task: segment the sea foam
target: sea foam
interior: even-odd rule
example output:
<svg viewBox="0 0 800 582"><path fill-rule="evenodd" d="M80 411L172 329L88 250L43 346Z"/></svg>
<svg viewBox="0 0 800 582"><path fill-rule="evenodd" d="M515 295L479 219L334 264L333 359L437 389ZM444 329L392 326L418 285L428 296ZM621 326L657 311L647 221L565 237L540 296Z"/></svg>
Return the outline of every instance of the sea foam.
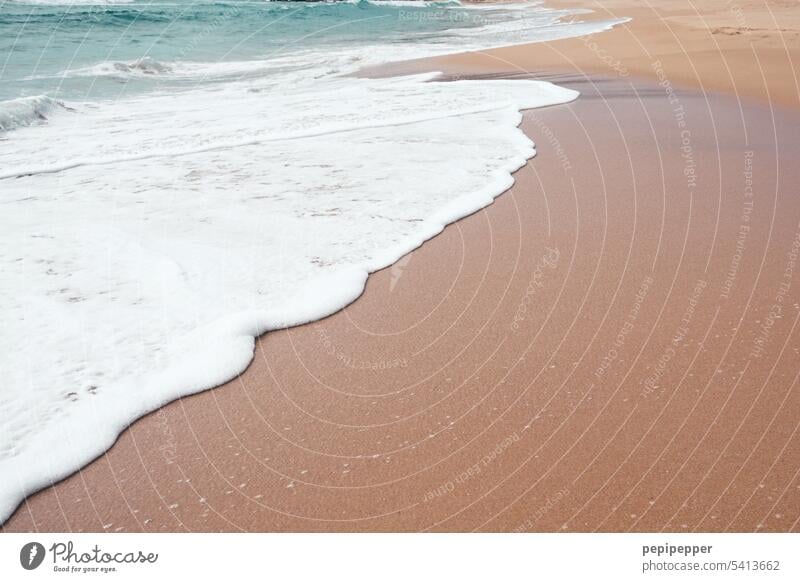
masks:
<svg viewBox="0 0 800 582"><path fill-rule="evenodd" d="M47 116L53 111L64 107L62 102L43 95L26 97L0 102L0 132L4 132L47 120Z"/></svg>

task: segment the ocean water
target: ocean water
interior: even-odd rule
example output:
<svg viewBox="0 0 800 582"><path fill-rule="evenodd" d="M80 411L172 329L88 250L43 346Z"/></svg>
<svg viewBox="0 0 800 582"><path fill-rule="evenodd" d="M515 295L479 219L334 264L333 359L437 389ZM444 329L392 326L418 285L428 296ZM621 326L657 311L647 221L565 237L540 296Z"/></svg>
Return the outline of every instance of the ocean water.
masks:
<svg viewBox="0 0 800 582"><path fill-rule="evenodd" d="M402 59L599 32L616 22L580 22L580 12L548 10L540 4L468 7L455 3L391 2L314 3L247 2L39 0L25 3L0 0L0 372L0 523L6 519L26 495L70 474L103 452L133 420L178 397L219 385L243 370L252 358L255 337L267 331L326 317L359 296L369 273L387 266L458 219L485 206L512 184L511 173L535 154L533 144L518 129L522 109L564 103L578 97L574 91L537 81L436 81L437 74L370 80L349 75L362 67Z"/></svg>

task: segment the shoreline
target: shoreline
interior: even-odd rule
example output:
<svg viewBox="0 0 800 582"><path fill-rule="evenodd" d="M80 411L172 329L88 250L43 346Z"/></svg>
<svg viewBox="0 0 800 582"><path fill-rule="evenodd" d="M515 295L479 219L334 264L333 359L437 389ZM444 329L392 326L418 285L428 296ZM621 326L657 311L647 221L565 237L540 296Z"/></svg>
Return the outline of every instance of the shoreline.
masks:
<svg viewBox="0 0 800 582"><path fill-rule="evenodd" d="M574 103L526 112L522 129L537 143L538 157L515 174L515 185L489 207L458 222L390 268L372 274L362 298L328 319L262 336L250 369L226 385L170 404L134 424L104 456L69 478L29 498L3 527L4 531L649 531L797 531L799 514L798 430L791 411L800 403L797 357L798 286L795 277L783 302L787 311L763 332L800 228L800 205L788 187L800 178L791 163L799 151L788 132L799 114L736 101L733 97L677 91L691 129L696 168L716 168L689 181L673 108L660 87L627 81L561 77L559 83L583 92ZM748 221L751 228L739 253L745 170L749 167L759 194Z"/></svg>
<svg viewBox="0 0 800 582"><path fill-rule="evenodd" d="M590 494L601 481L586 478L586 483L579 481L590 469L571 482L566 468L559 464L566 455L580 456L575 450L589 432L599 431L609 437L599 454L611 455L618 434L626 435L634 413L646 405L639 402L622 423L610 406L619 393L628 394L621 404L637 395L645 402L655 392L660 398L664 377L677 373L675 361L687 366L674 348L670 351L670 332L681 337L680 348L699 344L704 349L708 336L698 338L689 324L703 320L707 324L709 315L696 313L696 305L708 295L710 266L717 277L726 269L725 261L713 261L718 235L734 241L734 249L742 248L735 270L728 261L727 295L718 297L714 322L727 310L746 309L734 291L747 288L749 275L739 265L748 249L763 250L765 256L776 253L771 227L767 237L736 234L736 214L726 218L731 224L719 220L730 209L723 210L723 195L731 196L735 188L721 176L723 164L731 173L757 163L768 191L772 181L782 180L785 189L796 173L792 168L788 177L770 176L770 154L775 164L784 159L781 171L784 171L796 146L788 141L785 132L778 139L775 115L788 126L797 122L796 110L781 110L722 95L685 92L678 87L691 85L679 71L680 56L664 60L662 86L630 80L647 76L634 59L617 60L630 73L606 80L586 71L602 72L602 66L596 70L579 53L588 51L597 58L584 39L568 39L545 44L557 57L552 61L530 54L530 44L491 51L410 62L408 66L443 69L451 78L475 75L508 77L511 70L563 71L563 77L549 78L558 85L581 87L582 95L576 104L526 112L523 129L536 142L539 156L515 174L516 185L494 202L494 205L446 227L444 232L389 268L371 275L364 295L357 302L327 319L285 331L271 332L258 340L254 362L240 377L218 388L164 406L133 425L105 455L54 487L32 496L3 527L4 532L46 529L145 530L489 529L503 531L591 530L592 523L604 531L623 531L628 523L621 511L602 515L600 500ZM641 172L652 153L629 149L628 140L653 144L663 156L649 161L662 163L662 212L660 225L657 224L656 200L645 194L646 214L650 230L660 226L657 247L646 250L627 248L627 257L640 269L655 253L654 265L662 256L676 259L673 248L661 249L670 236L663 231L667 219L668 168L678 169L684 174L673 186L702 179L698 167L703 165L692 157L691 173L684 157L667 154L670 147L681 149L681 136L672 135L679 127L674 109L666 99L692 105L686 113L692 126L719 133L717 143L740 143L743 134L752 150L726 151L716 162L720 170L719 183L712 182L712 188L719 187L716 220L712 242L704 239L702 234L694 233L697 242L711 247L702 278L690 276L697 266L683 267L683 253L677 267L682 267L680 284L689 300L666 311L666 317L690 323L683 327L636 331L646 304L663 278L646 274L646 269L635 277L629 274L627 260L621 280L602 281L615 298L625 278L625 292L633 290L633 304L639 306L626 310L612 304L599 321L613 337L614 324L608 323L609 314L616 311L621 326L616 329L618 339L623 329L632 329L613 353L591 344L585 348L595 354L598 364L582 371L580 362L542 410L558 405L574 428L544 424L536 435L543 435L542 455L550 455L546 473L531 467L539 461L524 457L532 445L539 446L531 435L540 417L527 418L509 407L496 419L493 411L484 409L483 402L507 403L511 397L516 407L528 398L531 386L521 392L522 383L506 389L511 376L538 369L524 361L535 356L517 345L515 353L525 359L519 361L497 354L504 344L488 341L495 350L487 360L478 349L463 365L469 371L473 361L482 363L455 391L447 391L447 383L463 370L448 371L450 378L436 378L442 371L432 369L439 361L451 361L474 349L473 343L482 340L484 334L514 336L539 315L529 313L541 298L553 307L542 325L557 333L561 326L552 325L550 315L563 307L559 305L570 275L581 281L593 272L588 267L573 272L573 264L582 260L573 252L566 280L552 279L564 269L563 243L552 247L552 237L565 236L577 249L580 236L597 236L576 217L574 226L569 220L569 208L557 210L565 201L551 201L547 193L569 194L567 177L579 185L583 197L573 210L592 208L596 213L616 206L620 222L630 212L623 200L606 200L605 209L591 200L589 189L598 183L590 179L591 168L583 168L584 155L596 160L609 154L597 151L619 141L626 153L630 169L621 160L610 158L595 169L609 196L613 196L606 182L606 170L628 171L635 177L616 193L619 198L632 194L635 208L640 193L638 171L649 186L657 187L656 172ZM775 505L782 508L781 519L793 517L797 493L790 490L797 478L786 471L797 465L791 452L796 428L785 442L770 432L787 405L796 400L796 381L787 387L781 382L795 372L791 361L785 362L785 351L797 356L797 344L792 330L781 329L774 322L787 317L775 317L767 308L767 319L772 318L768 332L758 331L761 320L752 323L751 357L727 400L722 387L713 387L711 403L718 406L716 439L736 453L745 426L761 427L766 452L776 455L767 475L785 487ZM678 430L656 462L688 475L699 482L690 495L672 480L651 505L643 506L642 490L653 487L654 464L621 502L644 512L635 514L634 529L643 521L658 524L651 516L674 510L673 518L688 512L674 503L714 492L714 473L726 463L717 458L705 475L690 472L693 455L701 456L706 451L691 450L691 456L679 455L691 449L692 438L702 434L704 440L709 432L691 416L685 419L696 431ZM760 366L762 355L775 357L781 381L774 390L785 398L775 403L770 391L767 399L769 406L759 403L765 388L762 386L751 407L764 406L775 414L768 425L746 415L738 426L724 414L733 401L747 406L748 401L733 400L736 390L756 393L745 378L750 370L770 371ZM619 354L636 337L661 346L654 350L650 372L642 377L649 392L635 391L627 383L634 370L618 370L627 361ZM796 108L796 95L786 85L767 81L760 89L753 83L732 83L740 94L764 100L764 95L771 95L774 102ZM798 218L796 201L779 198L784 215L778 217L780 244L786 245L793 226L789 218ZM636 480L636 463L628 456L608 480ZM671 395L667 404L700 417L698 402L691 406L690 395ZM713 161L712 145L705 135L690 132L693 157L696 148ZM606 244L617 245L617 251L625 252L618 238L630 225L616 224L610 236L595 241L606 252ZM343 517L364 512L359 495L381 492L368 506L383 508L381 515ZM725 494L748 487L749 474L739 472L724 487L716 487ZM674 427L659 416L645 435L657 440ZM227 430L226 447L238 449L235 455L249 458L240 468L213 436ZM748 515L720 513L736 528L758 526ZM590 401L607 395L597 385L620 380L611 397L599 410ZM688 238L693 218L698 220L690 210L674 208L676 224L685 226ZM567 364L565 362L545 368L543 363L536 376L539 388L551 388L550 370ZM516 490L523 491L525 510L519 509L519 498L493 514L493 507ZM568 439L579 433L577 441L557 459L558 446L553 443L563 432ZM626 103L635 103L640 107L638 123L651 125L651 131L641 131L629 117L636 116L624 110ZM538 260L527 266L527 286L517 280L524 268L522 246ZM390 452L373 453L372 443L383 445L414 434ZM604 41L614 31L591 36L608 51L614 51L615 41ZM781 353L774 353L774 331L788 332ZM596 471L608 469L623 458L592 460ZM768 266L769 278L788 268L772 256ZM659 321L669 301L675 302L674 289L679 269L667 290ZM410 370L422 360L429 373L409 383L409 378L418 375ZM518 240L499 232L516 218ZM713 511L717 503L701 519L700 528L715 526ZM494 248L517 251L513 261L496 257ZM402 481L413 479L413 493L391 490ZM540 197L538 206L526 207L521 197L535 193ZM760 507L766 503L755 490L745 503ZM712 227L711 200L702 199L700 207L709 211L705 226ZM471 380L488 367L489 383L486 386ZM775 150L781 144L782 152L770 152L770 125L776 129ZM583 388L564 388L573 376L585 380ZM724 75L707 85L726 92ZM518 302L515 309L501 304L515 291ZM724 508L741 499L732 494L718 502ZM474 412L480 432L463 424ZM187 504L200 503L198 515L185 514ZM756 309L769 307L769 293L757 301ZM566 507L579 508L569 521L559 524L565 518ZM62 498L77 504L75 510L63 511ZM449 420L459 415L428 411L437 409L460 412L459 423ZM306 506L320 511L315 517L300 514ZM554 235L554 224L567 225L565 234ZM583 309L588 301L577 302L574 291L565 295ZM712 374L700 398L705 399L717 371ZM259 444L267 443L271 456L261 456ZM402 312L416 314L409 329ZM593 339L602 334L600 327L586 330ZM457 272L452 264L441 264L461 255ZM299 468L297 459L310 455L306 468ZM695 385L685 374L678 387ZM783 522L771 522L768 527L780 532ZM563 283L557 297L548 286ZM587 291L592 290L599 274L597 267ZM535 339L549 345L540 328ZM547 418L554 423L560 413L551 410ZM526 231L545 228L551 236ZM490 520L478 524L480 515L494 515ZM500 285L487 283L500 272ZM275 495L278 505L260 501ZM795 301L796 284L786 292ZM619 258L600 256L599 261L619 261ZM440 400L430 400L431 394L445 393ZM790 418L776 425L782 430L788 425ZM246 413L239 408L243 402L252 408ZM766 224L764 215L758 217L760 229ZM616 132L598 121L617 125ZM148 469L165 468L163 476ZM734 435L726 442L718 433ZM752 281L753 293L762 277ZM285 417L293 421L280 430ZM526 478L535 484L525 491ZM725 133L733 137L729 141L719 139ZM702 367L696 356L690 365ZM242 493L240 490L257 489L258 493ZM751 452L745 462L756 462ZM302 500L286 498L299 495L302 488ZM423 328L422 342L415 333ZM683 462L670 463L670 455ZM442 348L442 342L459 348ZM233 472L237 478L226 477L225 472ZM360 469L358 478L348 476ZM446 442L451 431L454 443ZM213 475L203 474L211 466ZM538 212L547 216L546 225ZM461 330L448 338L454 328ZM639 236L635 228L631 240ZM202 481L200 490L193 483ZM138 516L146 511L151 517ZM230 503L232 495L239 503ZM166 503L172 497L177 503Z"/></svg>
<svg viewBox="0 0 800 582"><path fill-rule="evenodd" d="M364 76L378 76L440 71L452 77L492 74L554 74L565 73L589 76L605 75L617 78L637 78L658 82L669 81L674 87L727 93L796 108L800 106L800 70L796 65L800 60L800 14L791 3L778 0L714 0L687 5L683 0L666 0L656 3L635 4L628 0L546 0L545 6L556 9L583 8L594 12L586 15L588 21L627 17L631 20L604 32L572 38L413 60L363 71Z"/></svg>

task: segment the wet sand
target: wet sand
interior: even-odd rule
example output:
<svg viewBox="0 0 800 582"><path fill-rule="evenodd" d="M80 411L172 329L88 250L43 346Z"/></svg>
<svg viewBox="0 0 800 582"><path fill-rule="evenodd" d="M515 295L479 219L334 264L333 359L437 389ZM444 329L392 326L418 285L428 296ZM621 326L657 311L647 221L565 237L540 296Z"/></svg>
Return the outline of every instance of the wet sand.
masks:
<svg viewBox="0 0 800 582"><path fill-rule="evenodd" d="M135 423L104 456L66 480L30 497L2 529L13 531L800 531L800 282L796 260L800 244L799 111L735 96L679 91L627 78L564 74L550 78L584 93L575 103L526 112L523 129L537 144L538 156L516 174L516 185L487 209L458 222L394 266L372 276L362 297L344 310L318 323L268 334L258 342L254 362L242 376L217 389L177 401Z"/></svg>

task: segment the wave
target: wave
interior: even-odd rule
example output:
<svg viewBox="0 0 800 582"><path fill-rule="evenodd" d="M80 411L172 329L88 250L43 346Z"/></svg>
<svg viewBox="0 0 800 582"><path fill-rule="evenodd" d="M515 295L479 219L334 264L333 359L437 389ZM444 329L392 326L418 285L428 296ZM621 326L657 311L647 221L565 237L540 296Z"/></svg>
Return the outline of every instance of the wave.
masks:
<svg viewBox="0 0 800 582"><path fill-rule="evenodd" d="M224 79L240 79L269 72L277 72L295 68L277 59L267 60L205 62L179 61L163 61L148 57L127 61L106 61L84 67L65 70L54 76L58 78L81 77L102 77L121 80L144 79L184 80L193 79L205 80ZM40 76L28 79L40 79L46 77Z"/></svg>
<svg viewBox="0 0 800 582"><path fill-rule="evenodd" d="M47 120L48 116L53 110L66 107L62 102L44 95L26 97L0 102L0 132L6 132L21 127L27 126Z"/></svg>
<svg viewBox="0 0 800 582"><path fill-rule="evenodd" d="M10 322L0 339L0 364L23 361L36 349L57 355L34 373L23 364L12 370L0 411L17 410L0 437L0 474L15 476L0 482L0 523L6 519L26 494L66 476L104 451L133 420L176 398L218 385L241 372L252 358L255 337L266 331L313 321L335 312L360 296L370 272L384 268L441 231L444 226L487 205L514 182L510 174L534 154L533 144L518 129L520 110L572 101L578 93L539 81L477 81L431 82L432 75L377 80L331 79L314 83L314 93L288 87L272 95L244 93L231 103L232 93L215 89L107 103L88 112L73 128L74 147L65 161L63 150L32 135L19 135L9 156L0 203L11 204L20 218L0 232L0 246L25 245L26 264L38 265L35 274L9 256L0 258L0 298L6 298ZM24 167L35 151L40 167ZM113 273L108 272L108 254L115 256ZM458 158L458 170L442 171ZM67 340L78 333L81 343Z"/></svg>
<svg viewBox="0 0 800 582"><path fill-rule="evenodd" d="M171 64L159 61L150 57L145 57L130 61L109 61L100 63L87 67L64 71L60 76L84 76L143 77L161 75L173 72L174 68Z"/></svg>
<svg viewBox="0 0 800 582"><path fill-rule="evenodd" d="M398 118L364 122L356 124L338 124L297 132L291 132L240 141L211 142L200 147L194 147L175 150L158 150L113 157L94 157L90 159L74 159L49 165L13 168L0 174L0 180L56 173L87 166L118 165L158 158L175 158L261 145L276 142L298 140L313 138L329 138L335 135L359 131L383 129L439 121L492 112L507 106L507 103L488 102L483 104L461 108L454 108L434 113L417 113ZM533 97L520 97L517 106L519 110L570 101L578 97L578 92L568 89L556 88L546 97L542 97L542 83L534 82L529 85L537 88ZM421 82L431 81L440 77L439 72L406 77ZM495 81L494 85L500 85L500 81ZM454 86L459 83L451 82Z"/></svg>

